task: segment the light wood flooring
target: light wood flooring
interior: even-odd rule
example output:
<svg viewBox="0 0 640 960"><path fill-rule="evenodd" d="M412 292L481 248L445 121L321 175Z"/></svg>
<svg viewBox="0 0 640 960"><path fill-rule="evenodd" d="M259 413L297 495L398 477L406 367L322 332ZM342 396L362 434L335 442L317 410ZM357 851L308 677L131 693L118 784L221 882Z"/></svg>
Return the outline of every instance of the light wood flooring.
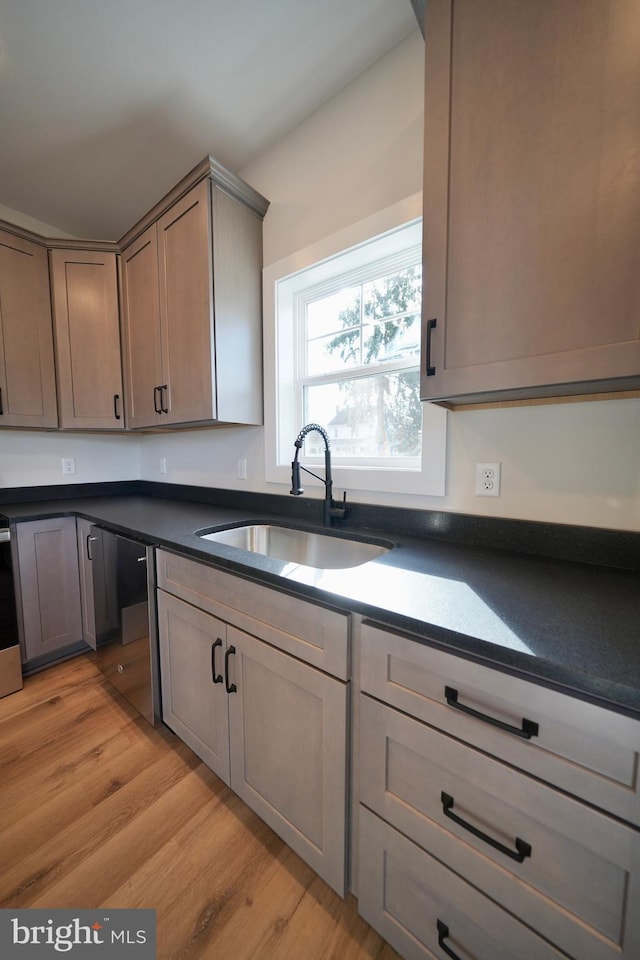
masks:
<svg viewBox="0 0 640 960"><path fill-rule="evenodd" d="M341 900L166 727L154 731L116 692L111 692L89 657L77 658L26 679L23 690L0 700L0 907L88 908L148 907L157 910L158 960L398 960L398 955L358 916L354 897Z"/></svg>

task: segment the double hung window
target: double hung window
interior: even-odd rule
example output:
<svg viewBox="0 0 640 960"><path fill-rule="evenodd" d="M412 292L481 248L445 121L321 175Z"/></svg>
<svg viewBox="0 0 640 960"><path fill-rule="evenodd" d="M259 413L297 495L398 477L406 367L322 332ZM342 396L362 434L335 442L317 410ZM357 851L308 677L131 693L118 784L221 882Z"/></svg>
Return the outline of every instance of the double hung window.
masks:
<svg viewBox="0 0 640 960"><path fill-rule="evenodd" d="M421 221L415 220L294 272L272 280L265 270L265 302L274 302L272 337L266 329L266 345L274 351L273 379L275 407L272 418L267 415L267 479L287 482L286 472L293 455L293 443L302 425L312 422L322 425L330 438L335 483L354 489L443 494L444 486L445 413L419 401L420 319L422 289ZM302 450L303 461L314 467L323 464L324 448L320 435L311 431Z"/></svg>

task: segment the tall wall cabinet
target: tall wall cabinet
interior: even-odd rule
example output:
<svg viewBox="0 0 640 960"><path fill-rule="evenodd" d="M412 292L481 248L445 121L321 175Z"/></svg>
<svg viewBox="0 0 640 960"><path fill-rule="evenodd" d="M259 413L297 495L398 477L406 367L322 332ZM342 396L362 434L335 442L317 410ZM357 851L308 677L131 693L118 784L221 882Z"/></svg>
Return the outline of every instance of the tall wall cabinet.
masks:
<svg viewBox="0 0 640 960"><path fill-rule="evenodd" d="M47 257L46 247L22 237L0 230L0 426L52 428L58 425L56 401L56 389Z"/></svg>
<svg viewBox="0 0 640 960"><path fill-rule="evenodd" d="M128 425L133 428L209 422L262 423L262 307L261 300L262 220L268 203L245 184L218 168L209 158L199 170L203 177L185 192L169 198L163 213L155 210L123 239L122 272L123 333Z"/></svg>
<svg viewBox="0 0 640 960"><path fill-rule="evenodd" d="M58 379L60 427L116 430L124 428L116 254L112 252L80 250L55 249L50 252L51 282Z"/></svg>
<svg viewBox="0 0 640 960"><path fill-rule="evenodd" d="M429 0L426 9L424 244L423 398L459 402L620 390L640 386L640 81L640 41L637 0L556 0L552 3L520 0Z"/></svg>

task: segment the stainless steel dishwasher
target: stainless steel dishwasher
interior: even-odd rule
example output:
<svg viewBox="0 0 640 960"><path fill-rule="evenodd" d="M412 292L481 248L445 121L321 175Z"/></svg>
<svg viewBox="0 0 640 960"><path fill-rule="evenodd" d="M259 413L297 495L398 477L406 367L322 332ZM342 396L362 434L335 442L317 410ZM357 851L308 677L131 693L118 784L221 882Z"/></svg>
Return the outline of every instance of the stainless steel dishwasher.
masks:
<svg viewBox="0 0 640 960"><path fill-rule="evenodd" d="M134 540L93 525L87 541L87 555L91 562L93 593L93 614L95 618L96 657L98 667L108 681L154 726L160 722L159 666L157 638L157 620L155 610L155 577L153 549Z"/></svg>

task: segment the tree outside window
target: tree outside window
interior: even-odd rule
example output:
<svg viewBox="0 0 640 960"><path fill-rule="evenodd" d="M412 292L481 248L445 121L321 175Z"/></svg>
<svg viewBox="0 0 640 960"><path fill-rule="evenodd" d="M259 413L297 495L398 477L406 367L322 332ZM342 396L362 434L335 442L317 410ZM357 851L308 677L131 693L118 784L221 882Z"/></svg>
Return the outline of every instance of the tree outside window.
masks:
<svg viewBox="0 0 640 960"><path fill-rule="evenodd" d="M422 279L420 262L359 283L352 283L305 302L305 355L306 375L302 379L304 419L321 423L328 429L334 458L376 460L417 459L421 456L422 411L419 395L420 314ZM310 434L304 451L307 456L319 455Z"/></svg>

